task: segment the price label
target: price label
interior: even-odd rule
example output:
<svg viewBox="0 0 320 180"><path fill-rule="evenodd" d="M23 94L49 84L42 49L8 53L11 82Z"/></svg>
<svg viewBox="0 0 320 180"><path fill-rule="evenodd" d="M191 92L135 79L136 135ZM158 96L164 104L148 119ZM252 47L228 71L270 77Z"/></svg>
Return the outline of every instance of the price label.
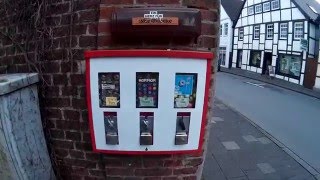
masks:
<svg viewBox="0 0 320 180"><path fill-rule="evenodd" d="M117 97L106 97L106 106L117 106L118 104Z"/></svg>

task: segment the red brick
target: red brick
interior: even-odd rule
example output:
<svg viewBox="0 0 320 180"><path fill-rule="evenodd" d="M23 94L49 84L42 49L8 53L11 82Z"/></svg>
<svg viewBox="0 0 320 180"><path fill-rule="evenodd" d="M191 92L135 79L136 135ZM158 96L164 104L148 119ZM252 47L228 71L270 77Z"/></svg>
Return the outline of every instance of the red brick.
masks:
<svg viewBox="0 0 320 180"><path fill-rule="evenodd" d="M69 34L70 27L68 26L61 26L53 28L52 33L53 31L53 37L57 37L68 36Z"/></svg>
<svg viewBox="0 0 320 180"><path fill-rule="evenodd" d="M56 124L57 128L65 130L78 130L80 129L80 125L78 121L58 121L57 119Z"/></svg>
<svg viewBox="0 0 320 180"><path fill-rule="evenodd" d="M81 141L81 133L79 132L73 132L68 131L64 132L66 133L66 139L76 141Z"/></svg>
<svg viewBox="0 0 320 180"><path fill-rule="evenodd" d="M187 176L183 177L183 180L197 180L197 177L193 175L191 176Z"/></svg>
<svg viewBox="0 0 320 180"><path fill-rule="evenodd" d="M72 107L75 109L87 109L86 100L87 99L79 99L73 98L72 101Z"/></svg>
<svg viewBox="0 0 320 180"><path fill-rule="evenodd" d="M83 121L85 122L80 122L80 130L83 131L89 131L88 121Z"/></svg>
<svg viewBox="0 0 320 180"><path fill-rule="evenodd" d="M80 175L89 175L88 169L83 167L72 167L72 173Z"/></svg>
<svg viewBox="0 0 320 180"><path fill-rule="evenodd" d="M98 153L94 153L88 152L86 154L86 159L88 160L97 161L101 159L100 156L102 155Z"/></svg>
<svg viewBox="0 0 320 180"><path fill-rule="evenodd" d="M145 169L136 169L135 171L135 175L138 176L165 176L172 175L172 170L168 168L153 168L151 169L147 168Z"/></svg>
<svg viewBox="0 0 320 180"><path fill-rule="evenodd" d="M113 4L118 5L133 4L133 0L101 0L101 4L105 4L109 5Z"/></svg>
<svg viewBox="0 0 320 180"><path fill-rule="evenodd" d="M106 159L105 158L104 163L106 167L122 167L123 165L122 161L119 159Z"/></svg>
<svg viewBox="0 0 320 180"><path fill-rule="evenodd" d="M202 23L201 32L202 30L201 34L204 35L217 35L218 31L217 33L217 27L213 24Z"/></svg>
<svg viewBox="0 0 320 180"><path fill-rule="evenodd" d="M220 1L216 0L182 0L182 5L185 6L189 6L201 8L206 9L219 9Z"/></svg>
<svg viewBox="0 0 320 180"><path fill-rule="evenodd" d="M65 74L53 74L53 84L58 85L64 85L64 86L68 85L68 81L69 79L67 75Z"/></svg>
<svg viewBox="0 0 320 180"><path fill-rule="evenodd" d="M218 19L218 15L216 11L204 10L200 10L202 19L203 20L211 21L216 22Z"/></svg>
<svg viewBox="0 0 320 180"><path fill-rule="evenodd" d="M61 158L67 157L69 155L68 150L64 149L59 149L58 148L54 149L54 151L55 155Z"/></svg>
<svg viewBox="0 0 320 180"><path fill-rule="evenodd" d="M74 120L79 121L80 119L80 112L76 110L65 110L63 111L64 117L64 119L67 120Z"/></svg>
<svg viewBox="0 0 320 180"><path fill-rule="evenodd" d="M124 180L123 177L115 176L106 176L106 179L109 180ZM139 180L143 180L141 179L136 179ZM126 178L125 180L127 180Z"/></svg>
<svg viewBox="0 0 320 180"><path fill-rule="evenodd" d="M144 167L149 168L159 167L163 167L164 165L164 161L160 159L157 160L143 159L143 163Z"/></svg>
<svg viewBox="0 0 320 180"><path fill-rule="evenodd" d="M180 0L137 0L137 3L141 3L152 4L180 4Z"/></svg>
<svg viewBox="0 0 320 180"><path fill-rule="evenodd" d="M51 138L60 139L64 139L65 138L64 131L60 130L51 129L50 132Z"/></svg>
<svg viewBox="0 0 320 180"><path fill-rule="evenodd" d="M46 117L60 119L62 118L62 114L60 109L45 109L45 110L44 112Z"/></svg>
<svg viewBox="0 0 320 180"><path fill-rule="evenodd" d="M96 168L97 164L96 162L84 160L76 159L65 158L64 161L67 164L65 165L70 165L75 166L89 168Z"/></svg>
<svg viewBox="0 0 320 180"><path fill-rule="evenodd" d="M72 149L73 147L73 143L72 141L58 140L51 140L53 146L56 148Z"/></svg>
<svg viewBox="0 0 320 180"><path fill-rule="evenodd" d="M77 1L79 2L75 3L74 8L75 11L83 10L94 9L98 8L100 3L100 0L79 0Z"/></svg>
<svg viewBox="0 0 320 180"><path fill-rule="evenodd" d="M60 63L59 61L55 61L53 62L46 62L42 63L42 67L44 68L43 72L48 73L59 73L60 71Z"/></svg>
<svg viewBox="0 0 320 180"><path fill-rule="evenodd" d="M202 164L203 160L202 158L195 158L191 159L187 159L184 161L184 165L189 166L197 167L198 166Z"/></svg>
<svg viewBox="0 0 320 180"><path fill-rule="evenodd" d="M86 34L87 26L86 24L75 24L77 25L73 25L72 30L72 34L75 35L81 35Z"/></svg>
<svg viewBox="0 0 320 180"><path fill-rule="evenodd" d="M126 176L134 175L134 169L129 167L127 168L113 168L109 167L111 168L106 168L106 174L111 175Z"/></svg>
<svg viewBox="0 0 320 180"><path fill-rule="evenodd" d="M176 180L180 179L176 176L172 176L168 177L163 177L162 180Z"/></svg>
<svg viewBox="0 0 320 180"><path fill-rule="evenodd" d="M101 47L110 46L112 41L111 36L109 35L102 35L98 37L98 46Z"/></svg>
<svg viewBox="0 0 320 180"><path fill-rule="evenodd" d="M175 175L190 174L195 174L197 170L197 167L183 167L185 168L174 169L173 174Z"/></svg>
<svg viewBox="0 0 320 180"><path fill-rule="evenodd" d="M142 180L162 180L162 178L158 176L156 177L146 177Z"/></svg>
<svg viewBox="0 0 320 180"><path fill-rule="evenodd" d="M77 142L75 144L77 150L79 150L92 151L92 144L91 143Z"/></svg>
<svg viewBox="0 0 320 180"><path fill-rule="evenodd" d="M165 160L164 163L164 167L173 167L182 166L182 161L180 160Z"/></svg>
<svg viewBox="0 0 320 180"><path fill-rule="evenodd" d="M84 131L82 134L82 141L85 142L91 143L91 137L90 133L85 133Z"/></svg>
<svg viewBox="0 0 320 180"><path fill-rule="evenodd" d="M83 48L88 47L95 47L96 45L96 40L97 42L96 36L80 36L79 41L79 46L81 47L85 47Z"/></svg>
<svg viewBox="0 0 320 180"><path fill-rule="evenodd" d="M46 12L48 13L46 14L50 15L61 14L70 12L70 4L68 3L63 3L61 4L57 4L51 5L48 9L50 10Z"/></svg>
<svg viewBox="0 0 320 180"><path fill-rule="evenodd" d="M101 170L89 170L90 175L97 177L105 177L105 173L106 175L105 171Z"/></svg>
<svg viewBox="0 0 320 180"><path fill-rule="evenodd" d="M86 96L86 87L79 87L78 89L78 93L80 94L78 94L80 98L85 98Z"/></svg>
<svg viewBox="0 0 320 180"><path fill-rule="evenodd" d="M101 7L100 10L100 20L110 20L113 12L114 10L114 8L112 7ZM120 1L118 0L113 0L116 1ZM109 1L111 0L106 0Z"/></svg>
<svg viewBox="0 0 320 180"><path fill-rule="evenodd" d="M98 24L96 23L92 24L87 25L87 28L89 32L89 34L94 35L96 35L97 34Z"/></svg>
<svg viewBox="0 0 320 180"><path fill-rule="evenodd" d="M109 22L99 22L98 27L98 33L102 33L109 34L111 31L111 23Z"/></svg>
<svg viewBox="0 0 320 180"><path fill-rule="evenodd" d="M70 99L68 98L46 98L44 101L45 106L48 107L66 107L70 106Z"/></svg>
<svg viewBox="0 0 320 180"><path fill-rule="evenodd" d="M70 75L71 81L71 85L85 85L85 75L83 74L72 74Z"/></svg>
<svg viewBox="0 0 320 180"><path fill-rule="evenodd" d="M213 37L203 36L202 35L199 39L199 43L200 47L210 48L214 48L217 47L217 39Z"/></svg>
<svg viewBox="0 0 320 180"><path fill-rule="evenodd" d="M86 176L85 175L84 180L104 180L107 178L101 177L96 177L90 176ZM107 179L109 180L108 177Z"/></svg>
<svg viewBox="0 0 320 180"><path fill-rule="evenodd" d="M84 50L80 49L72 49L73 59L76 60L84 60L85 59L84 56Z"/></svg>
<svg viewBox="0 0 320 180"><path fill-rule="evenodd" d="M79 18L78 21L75 21L80 23L89 22L95 22L98 18L98 12L95 10L92 10L88 11L82 11L77 14L79 14Z"/></svg>
<svg viewBox="0 0 320 180"><path fill-rule="evenodd" d="M78 92L77 87L73 86L65 86L61 87L62 96L77 96L78 94Z"/></svg>
<svg viewBox="0 0 320 180"><path fill-rule="evenodd" d="M73 158L80 159L84 159L84 153L80 151L73 150L69 150L70 157Z"/></svg>

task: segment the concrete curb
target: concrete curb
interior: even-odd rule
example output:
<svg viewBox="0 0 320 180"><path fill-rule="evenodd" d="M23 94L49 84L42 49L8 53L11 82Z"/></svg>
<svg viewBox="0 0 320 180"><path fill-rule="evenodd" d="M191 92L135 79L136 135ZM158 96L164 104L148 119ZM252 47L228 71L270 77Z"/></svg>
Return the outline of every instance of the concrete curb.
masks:
<svg viewBox="0 0 320 180"><path fill-rule="evenodd" d="M232 107L228 104L216 97L215 98L219 100L229 108L236 112L237 113L241 116L248 120L248 122L254 126L255 128L261 132L267 137L271 140L297 162L311 174L313 175L316 180L320 180L320 173L309 164L296 154L286 146L270 134L254 122L242 114L237 110Z"/></svg>
<svg viewBox="0 0 320 180"><path fill-rule="evenodd" d="M251 79L260 81L266 83L283 88L289 90L296 92L312 97L319 99L320 99L320 92L314 91L315 90L311 90L304 88L302 89L304 90L299 90L296 88L292 88L287 85L285 85L275 82L266 79L260 78L256 78L253 76L252 76L245 74L235 72L232 70L227 69L225 68L221 68L221 72L235 75L248 78ZM296 85L295 83L294 85ZM279 80L280 82L280 79Z"/></svg>

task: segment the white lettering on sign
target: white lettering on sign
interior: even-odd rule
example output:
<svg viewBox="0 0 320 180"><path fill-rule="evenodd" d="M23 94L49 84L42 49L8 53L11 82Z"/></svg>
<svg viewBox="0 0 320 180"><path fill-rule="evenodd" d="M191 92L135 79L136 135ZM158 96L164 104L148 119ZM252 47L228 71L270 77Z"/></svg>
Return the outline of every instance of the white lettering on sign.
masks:
<svg viewBox="0 0 320 180"><path fill-rule="evenodd" d="M156 82L156 79L139 79L139 82Z"/></svg>
<svg viewBox="0 0 320 180"><path fill-rule="evenodd" d="M160 21L164 18L163 14L158 14L158 12L156 11L150 11L149 14L144 14L144 18L151 19L159 19Z"/></svg>

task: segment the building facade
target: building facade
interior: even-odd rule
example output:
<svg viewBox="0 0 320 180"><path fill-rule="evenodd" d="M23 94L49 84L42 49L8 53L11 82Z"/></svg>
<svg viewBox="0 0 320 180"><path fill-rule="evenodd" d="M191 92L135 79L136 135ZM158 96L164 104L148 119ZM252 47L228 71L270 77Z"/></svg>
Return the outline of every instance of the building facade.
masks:
<svg viewBox="0 0 320 180"><path fill-rule="evenodd" d="M221 4L220 25L220 39L219 54L219 58L220 66L227 68L229 67L229 60L231 56L232 50L232 44L233 30L232 26L233 24L230 17L228 15L222 5Z"/></svg>
<svg viewBox="0 0 320 180"><path fill-rule="evenodd" d="M220 39L219 54L219 58L220 66L223 67L227 68L231 67L232 63L232 54L233 50L232 48L233 42L233 38L235 25L238 19L245 1L239 0L223 0L221 1L220 14Z"/></svg>
<svg viewBox="0 0 320 180"><path fill-rule="evenodd" d="M319 32L318 15L317 11L318 7L315 1L308 5L308 0L302 2L291 0L247 0L244 5L241 13L236 25L233 42L233 50L232 67L246 70L262 74L272 71L275 77L287 81L297 84L304 85L305 81L307 61L317 59L318 55Z"/></svg>

